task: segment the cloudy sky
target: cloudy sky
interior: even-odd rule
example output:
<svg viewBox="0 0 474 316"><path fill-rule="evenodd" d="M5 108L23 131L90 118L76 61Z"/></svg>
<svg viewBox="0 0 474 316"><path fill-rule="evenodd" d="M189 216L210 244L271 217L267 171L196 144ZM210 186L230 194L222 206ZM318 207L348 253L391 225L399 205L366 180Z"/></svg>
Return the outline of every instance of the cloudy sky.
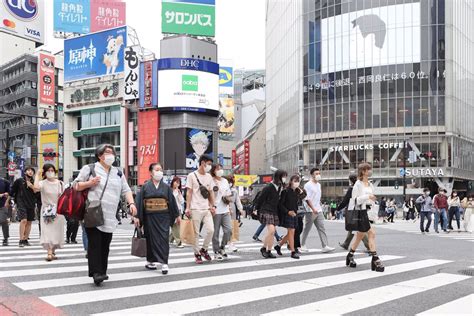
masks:
<svg viewBox="0 0 474 316"><path fill-rule="evenodd" d="M265 0L216 0L216 41L218 45L219 59L232 60L235 68L258 69L263 69L265 65ZM161 33L161 0L127 0L127 24L135 28L142 45L155 53L159 57ZM52 52L62 51L63 41L53 38L53 0L45 0L46 4L46 49Z"/></svg>

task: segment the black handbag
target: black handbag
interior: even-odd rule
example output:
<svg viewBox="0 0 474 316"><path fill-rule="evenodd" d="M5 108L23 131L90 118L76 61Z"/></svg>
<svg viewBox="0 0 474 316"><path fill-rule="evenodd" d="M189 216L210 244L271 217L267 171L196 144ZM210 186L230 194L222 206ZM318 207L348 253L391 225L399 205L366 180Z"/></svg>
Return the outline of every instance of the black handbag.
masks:
<svg viewBox="0 0 474 316"><path fill-rule="evenodd" d="M145 257L147 256L147 252L146 239L143 235L141 229L137 228L135 228L135 230L134 234L132 238L131 251L131 256L142 257L140 258Z"/></svg>
<svg viewBox="0 0 474 316"><path fill-rule="evenodd" d="M101 202L107 186L109 180L110 172L110 168L107 177L106 182L103 189L99 200L91 201L88 200L86 207L86 211L84 215L84 226L87 228L91 228L98 227L104 225L104 217Z"/></svg>
<svg viewBox="0 0 474 316"><path fill-rule="evenodd" d="M346 231L357 231L359 230L360 216L360 210L357 210L357 199L356 199L353 210L349 210L349 208L345 213L345 227Z"/></svg>

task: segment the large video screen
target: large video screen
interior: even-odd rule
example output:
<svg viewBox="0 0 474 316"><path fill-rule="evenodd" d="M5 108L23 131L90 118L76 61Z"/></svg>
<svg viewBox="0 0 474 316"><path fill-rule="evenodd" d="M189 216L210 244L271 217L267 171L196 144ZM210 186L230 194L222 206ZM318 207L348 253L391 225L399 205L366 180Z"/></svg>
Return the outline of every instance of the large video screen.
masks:
<svg viewBox="0 0 474 316"><path fill-rule="evenodd" d="M420 3L411 3L379 7L356 11L339 15L321 20L321 73L335 72L348 69L394 64L416 63L420 61Z"/></svg>

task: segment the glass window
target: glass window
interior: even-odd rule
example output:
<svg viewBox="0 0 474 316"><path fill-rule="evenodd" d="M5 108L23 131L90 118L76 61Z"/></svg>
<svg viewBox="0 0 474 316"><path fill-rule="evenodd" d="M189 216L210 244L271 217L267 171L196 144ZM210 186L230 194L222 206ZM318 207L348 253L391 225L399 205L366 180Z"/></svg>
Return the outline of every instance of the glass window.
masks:
<svg viewBox="0 0 474 316"><path fill-rule="evenodd" d="M119 110L115 110L111 112L111 125L119 125L120 123L120 112Z"/></svg>
<svg viewBox="0 0 474 316"><path fill-rule="evenodd" d="M101 116L100 112L95 112L97 113L91 113L90 116L90 127L96 127L101 126L100 122L100 118Z"/></svg>
<svg viewBox="0 0 474 316"><path fill-rule="evenodd" d="M90 114L83 114L81 117L81 128L87 128L91 127L90 124Z"/></svg>

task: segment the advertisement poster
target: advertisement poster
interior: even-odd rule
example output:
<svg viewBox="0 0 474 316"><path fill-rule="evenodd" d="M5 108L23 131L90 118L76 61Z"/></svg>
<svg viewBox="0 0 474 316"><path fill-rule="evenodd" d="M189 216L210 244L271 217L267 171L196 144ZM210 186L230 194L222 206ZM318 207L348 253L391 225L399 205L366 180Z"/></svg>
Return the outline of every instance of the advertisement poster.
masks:
<svg viewBox="0 0 474 316"><path fill-rule="evenodd" d="M215 36L215 0L162 0L162 33L181 34L185 34L201 36L207 36L211 37Z"/></svg>
<svg viewBox="0 0 474 316"><path fill-rule="evenodd" d="M55 105L55 57L47 54L40 53L39 60L40 67L39 72L39 103L45 105Z"/></svg>
<svg viewBox="0 0 474 316"><path fill-rule="evenodd" d="M57 32L84 34L90 33L90 0L62 0L60 1L54 0L54 31Z"/></svg>
<svg viewBox="0 0 474 316"><path fill-rule="evenodd" d="M158 105L160 109L165 108L175 111L197 111L201 112L210 110L215 111L219 111L219 64L202 60L183 58L167 58L158 60Z"/></svg>
<svg viewBox="0 0 474 316"><path fill-rule="evenodd" d="M59 166L58 147L59 137L58 122L53 122L55 123L51 123L40 125L40 136L39 141L40 145L38 150L39 152L39 166L42 166L46 163L50 163L54 165L57 170Z"/></svg>
<svg viewBox="0 0 474 316"><path fill-rule="evenodd" d="M118 27L126 25L126 3L121 1L113 0L91 0L90 8L91 12L91 27L90 25L91 32L96 32L101 31L107 29Z"/></svg>
<svg viewBox="0 0 474 316"><path fill-rule="evenodd" d="M244 140L244 172L246 175L250 174L250 145L249 140Z"/></svg>
<svg viewBox="0 0 474 316"><path fill-rule="evenodd" d="M234 125L235 119L235 111L234 113L235 106L233 98L221 98L219 104L219 110L218 125L220 133L225 133L230 134L234 133L235 123Z"/></svg>
<svg viewBox="0 0 474 316"><path fill-rule="evenodd" d="M124 91L124 100L133 100L139 98L139 71L140 67L137 53L136 48L130 47L125 48L125 65L124 84L125 82Z"/></svg>
<svg viewBox="0 0 474 316"><path fill-rule="evenodd" d="M213 158L213 132L199 129L186 129L186 169L190 169L195 170L199 167L199 160L202 155L207 155Z"/></svg>
<svg viewBox="0 0 474 316"><path fill-rule="evenodd" d="M146 180L150 179L149 166L152 163L159 162L159 115L158 110L154 109L155 110L141 111L138 112L138 136L137 153L138 159L137 163L138 169L138 185L142 185Z"/></svg>
<svg viewBox="0 0 474 316"><path fill-rule="evenodd" d="M21 1L15 0L0 0L0 30L14 35L20 37L40 43L44 43L44 11L44 1L36 0Z"/></svg>
<svg viewBox="0 0 474 316"><path fill-rule="evenodd" d="M123 89L123 81L119 80L97 83L92 85L68 87L64 89L64 112L76 111L83 108L110 103L116 103L122 101L122 97L120 97L120 93Z"/></svg>
<svg viewBox="0 0 474 316"><path fill-rule="evenodd" d="M127 27L121 27L100 32L64 40L64 81L67 82L92 78L124 72L124 49L127 44Z"/></svg>
<svg viewBox="0 0 474 316"><path fill-rule="evenodd" d="M234 88L233 71L233 67L225 67L221 66L219 70L219 78L220 94L223 95L221 94L233 95L234 93Z"/></svg>
<svg viewBox="0 0 474 316"><path fill-rule="evenodd" d="M153 107L153 63L152 61L148 61L144 63L144 106L145 108L149 107Z"/></svg>

